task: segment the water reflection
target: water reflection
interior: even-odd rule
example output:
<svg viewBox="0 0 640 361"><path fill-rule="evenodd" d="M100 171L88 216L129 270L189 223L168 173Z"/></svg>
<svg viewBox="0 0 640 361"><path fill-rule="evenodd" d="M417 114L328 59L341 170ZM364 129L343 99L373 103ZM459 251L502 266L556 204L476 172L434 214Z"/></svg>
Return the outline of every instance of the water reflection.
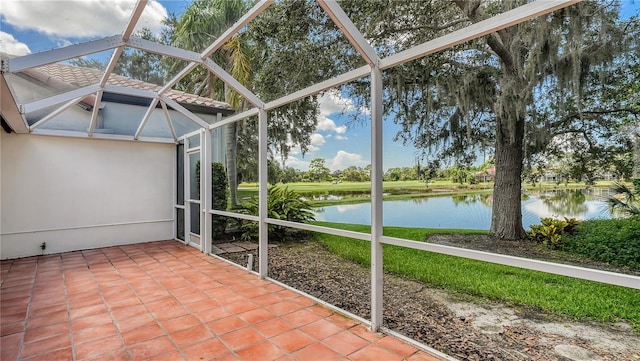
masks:
<svg viewBox="0 0 640 361"><path fill-rule="evenodd" d="M473 194L471 195L462 195L422 198L409 200L387 201L383 202L383 219L384 225L392 226L473 229L489 229L491 219L491 209L493 198L491 194ZM540 218L550 217L557 218L567 217L581 220L597 218L612 218L604 198L607 194L609 189L586 189L584 190L558 190L534 192L522 196L523 226L528 229L531 225L540 223ZM329 206L318 209L316 213L316 219L322 221L364 224L370 224L371 203L354 204Z"/></svg>

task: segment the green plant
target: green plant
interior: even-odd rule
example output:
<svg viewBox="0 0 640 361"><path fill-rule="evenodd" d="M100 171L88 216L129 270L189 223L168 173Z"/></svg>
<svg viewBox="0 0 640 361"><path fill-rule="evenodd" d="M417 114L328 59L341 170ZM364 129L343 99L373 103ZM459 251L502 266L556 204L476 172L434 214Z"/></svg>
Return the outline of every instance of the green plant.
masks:
<svg viewBox="0 0 640 361"><path fill-rule="evenodd" d="M212 209L219 210L227 210L228 202L228 181L226 172L223 164L214 162L212 165ZM215 238L222 236L224 234L227 224L227 217L212 215L212 236Z"/></svg>
<svg viewBox="0 0 640 361"><path fill-rule="evenodd" d="M592 259L638 270L640 270L640 223L637 217L632 217L623 219L612 219L590 220L582 222L577 228L574 235L567 237L563 250L588 257Z"/></svg>
<svg viewBox="0 0 640 361"><path fill-rule="evenodd" d="M597 320L605 322L629 321L636 330L640 332L640 300L636 289L550 274L507 266L396 246L384 245L383 265L386 272L390 272L421 281L429 285L456 293L474 295L503 301L509 304L526 306L530 309L539 309L584 320ZM371 242L334 235L315 233L315 239L329 248L332 252L366 266L370 266ZM392 227L384 227L384 236L421 241L425 241L430 234L487 234L479 231ZM640 222L633 227L636 233L625 233L627 237L635 237L635 241L626 246L621 239L619 245L626 247L627 254L640 257L637 251L640 241ZM370 226L339 223L313 222L322 226L366 233L370 233ZM628 220L624 223L613 223L610 229L633 226ZM578 228L577 234L582 233L584 226L591 222L584 221ZM636 252L631 251L635 246Z"/></svg>
<svg viewBox="0 0 640 361"><path fill-rule="evenodd" d="M304 223L314 220L314 215L311 211L311 206L292 190L287 187L279 187L275 186L268 189L267 216L270 218L295 222ZM242 221L240 227L242 234L242 238L246 240L258 238L258 226L257 222L249 221ZM250 200L241 205L239 212L247 214L258 215L259 211L259 199L253 196ZM284 238L286 227L270 224L268 226L269 236L281 241Z"/></svg>
<svg viewBox="0 0 640 361"><path fill-rule="evenodd" d="M213 162L211 170L211 187L212 209L219 210L227 210L228 200L228 185L227 174L222 163ZM212 236L215 238L219 238L224 234L227 224L227 217L212 215ZM198 185L198 194L200 197L200 161L198 161L195 168L196 182Z"/></svg>
<svg viewBox="0 0 640 361"><path fill-rule="evenodd" d="M618 210L622 213L629 216L640 216L640 207L637 202L637 198L640 197L640 178L633 179L634 189L628 188L625 184L616 182L611 189L616 195L607 197L606 200L613 211Z"/></svg>
<svg viewBox="0 0 640 361"><path fill-rule="evenodd" d="M554 249L562 248L564 238L562 236L570 235L574 233L577 226L581 223L574 218L569 219L565 217L564 220L549 218L541 218L541 225L532 225L529 234L530 238L537 242L542 243Z"/></svg>

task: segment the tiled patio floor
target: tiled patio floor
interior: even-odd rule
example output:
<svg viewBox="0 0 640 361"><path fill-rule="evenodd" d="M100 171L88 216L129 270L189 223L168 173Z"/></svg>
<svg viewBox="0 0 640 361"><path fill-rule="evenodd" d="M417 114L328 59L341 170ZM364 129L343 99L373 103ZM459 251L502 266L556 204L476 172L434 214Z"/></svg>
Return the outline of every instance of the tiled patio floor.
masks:
<svg viewBox="0 0 640 361"><path fill-rule="evenodd" d="M11 260L1 262L1 357L2 361L19 360L283 360L434 360L438 359L392 337L369 332L365 326L333 312L300 295L175 241L165 241Z"/></svg>

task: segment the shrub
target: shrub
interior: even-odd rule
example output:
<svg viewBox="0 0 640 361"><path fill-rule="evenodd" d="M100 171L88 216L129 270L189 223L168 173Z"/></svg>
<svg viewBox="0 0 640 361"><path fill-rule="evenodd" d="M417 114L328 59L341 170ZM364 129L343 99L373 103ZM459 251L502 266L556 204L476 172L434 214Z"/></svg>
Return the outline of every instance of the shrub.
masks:
<svg viewBox="0 0 640 361"><path fill-rule="evenodd" d="M228 202L228 181L226 172L223 164L214 162L212 165L212 209L219 210L227 210ZM212 235L214 238L222 236L224 234L227 224L227 217L224 217L216 215L212 215Z"/></svg>
<svg viewBox="0 0 640 361"><path fill-rule="evenodd" d="M614 265L632 268L637 270L640 269L640 217L631 217L626 219L594 220L584 221L578 226L574 235L567 238L563 250L586 256L592 259L609 263Z"/></svg>
<svg viewBox="0 0 640 361"><path fill-rule="evenodd" d="M212 203L212 209L219 210L227 210L228 200L228 184L227 175L223 163L212 162L212 166L211 183L212 187L211 191ZM223 236L227 225L227 218L222 216L212 215L212 237L215 239ZM200 160L196 164L195 175L196 173L196 183L200 186ZM198 193L200 196L200 189L198 186Z"/></svg>
<svg viewBox="0 0 640 361"><path fill-rule="evenodd" d="M268 189L268 195L267 216L270 218L302 223L306 223L314 220L314 215L311 211L312 207L309 203L300 198L300 196L286 187L277 187L275 186ZM240 228L242 232L242 238L246 240L250 239L254 239L258 237L258 226L257 222L249 221L242 221ZM238 211L247 214L258 215L259 211L259 199L253 196L252 199L243 204ZM284 239L286 227L270 224L268 226L269 236L277 240Z"/></svg>
<svg viewBox="0 0 640 361"><path fill-rule="evenodd" d="M569 219L565 217L564 220L549 218L541 218L541 225L532 225L529 235L536 242L542 243L552 248L557 249L562 248L564 238L562 236L573 234L577 226L581 223L574 218Z"/></svg>

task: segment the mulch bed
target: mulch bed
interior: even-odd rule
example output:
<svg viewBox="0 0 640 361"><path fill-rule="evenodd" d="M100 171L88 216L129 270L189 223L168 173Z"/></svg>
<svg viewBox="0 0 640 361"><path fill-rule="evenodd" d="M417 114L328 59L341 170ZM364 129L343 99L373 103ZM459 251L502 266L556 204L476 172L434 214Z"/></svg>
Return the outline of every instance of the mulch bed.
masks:
<svg viewBox="0 0 640 361"><path fill-rule="evenodd" d="M504 326L504 331L496 334L486 334L473 327L471 319L455 316L441 299L432 297L434 293L444 291L431 289L419 282L385 273L384 284L384 326L461 360L553 360L558 359L549 343L567 343L584 347L589 347L579 339L563 339L559 336L544 333L522 326ZM318 242L301 240L281 243L269 249L269 277L279 281L366 319L370 319L370 274L368 268L334 255ZM248 252L222 254L223 257L246 267ZM620 355L603 355L603 359L618 360ZM257 251L254 251L254 269L257 270ZM449 239L449 244L460 246L457 241ZM508 247L495 245L499 248ZM523 318L527 316L518 314Z"/></svg>

